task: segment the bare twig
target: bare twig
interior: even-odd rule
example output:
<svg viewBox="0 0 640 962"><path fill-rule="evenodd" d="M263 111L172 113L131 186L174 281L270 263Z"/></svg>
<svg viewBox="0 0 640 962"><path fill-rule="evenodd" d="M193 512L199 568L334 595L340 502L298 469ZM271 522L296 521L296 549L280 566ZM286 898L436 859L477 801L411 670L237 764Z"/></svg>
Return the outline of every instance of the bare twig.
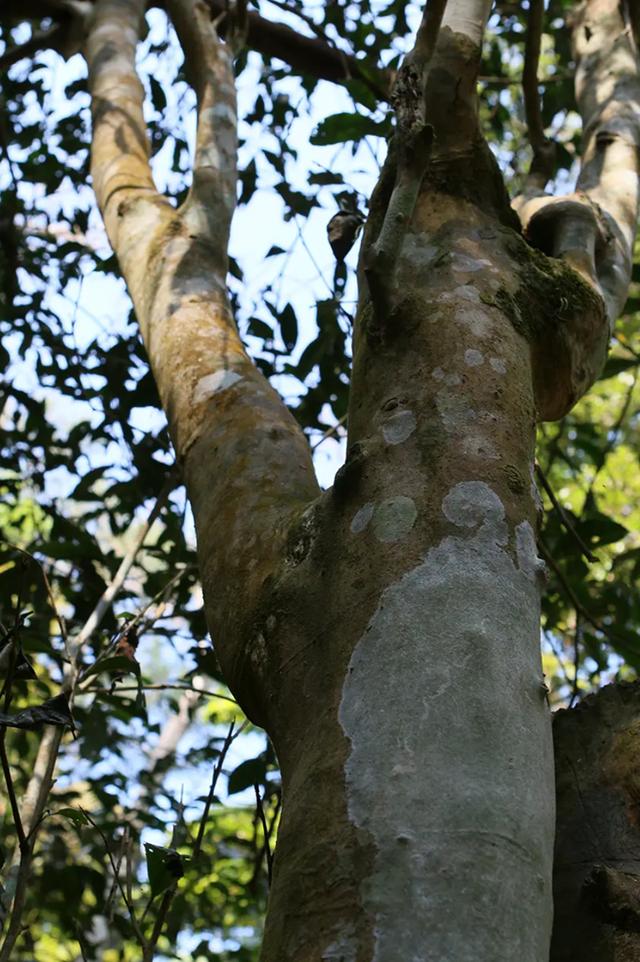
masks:
<svg viewBox="0 0 640 962"><path fill-rule="evenodd" d="M235 722L231 724L215 766L210 787L192 851L194 861L200 853L207 821L215 790L228 751L233 741L243 729L244 724L235 732ZM157 913L152 932L144 950L142 962L152 962L158 940L161 934L176 891L176 884L172 884L164 893ZM145 915L151 903L150 901L145 910Z"/></svg>
<svg viewBox="0 0 640 962"><path fill-rule="evenodd" d="M137 692L141 690L148 691L191 691L209 697L224 700L232 704L237 705L236 701L233 697L225 695L209 690L186 684L155 683L157 684L147 684L128 686L117 686L116 688L94 687L83 688L82 693L90 693L113 694L124 692Z"/></svg>
<svg viewBox="0 0 640 962"><path fill-rule="evenodd" d="M146 940L138 922L134 907L120 878L119 868L115 861L108 841L103 831L92 817L86 810L79 806L79 809L92 827L96 830L102 841L119 889L128 912L134 933L141 948L145 951L147 944Z"/></svg>
<svg viewBox="0 0 640 962"><path fill-rule="evenodd" d="M12 904L10 923L0 953L0 962L10 962L14 945L22 929L22 920L34 848L46 801L50 790L63 732L62 727L46 726L41 739L32 774L22 801L21 813L22 823L29 843L22 852L19 846L14 853L6 879L5 891ZM67 694L71 706L79 675L79 658L84 645L102 621L123 584L152 525L159 514L175 484L175 476L171 472L147 519L138 531L134 540L112 580L105 590L80 632L68 645L70 656L63 687Z"/></svg>
<svg viewBox="0 0 640 962"><path fill-rule="evenodd" d="M159 615L154 616L152 619L146 619L145 616L151 607L167 595L171 588L181 581L181 580L188 571L194 570L194 565L188 564L176 573L148 602L144 607L127 625L128 629L141 625L140 632L149 628L154 622L158 620Z"/></svg>
<svg viewBox="0 0 640 962"><path fill-rule="evenodd" d="M311 445L311 450L314 451L326 440L339 432L340 427L344 425L349 415L345 414L333 425L326 430L318 440Z"/></svg>
<svg viewBox="0 0 640 962"><path fill-rule="evenodd" d="M58 49L67 29L65 24L57 24L48 30L34 32L28 40L16 46L8 48L0 57L0 72L4 72L22 59L32 56L41 50L51 48Z"/></svg>
<svg viewBox="0 0 640 962"><path fill-rule="evenodd" d="M539 540L539 549L546 563L552 569L558 580L564 592L569 599L576 612L580 614L584 620L610 639L615 644L620 644L627 646L628 642L616 635L617 634L590 613L589 611L580 601L569 583L543 542Z"/></svg>
<svg viewBox="0 0 640 962"><path fill-rule="evenodd" d="M7 754L4 733L4 729L0 736L0 757L15 828L19 843L20 851L24 852L27 845L27 841L17 801L16 794Z"/></svg>
<svg viewBox="0 0 640 962"><path fill-rule="evenodd" d="M580 650L582 642L583 631L580 612L576 610L576 621L574 635L574 672L571 698L569 704L569 708L573 707L575 702L579 696L579 679L580 657Z"/></svg>
<svg viewBox="0 0 640 962"><path fill-rule="evenodd" d="M544 489L551 501L553 506L558 512L563 524L572 536L578 545L583 556L591 563L596 562L598 559L590 550L579 535L567 513L557 499L550 484L539 463L536 462L535 469Z"/></svg>
<svg viewBox="0 0 640 962"><path fill-rule="evenodd" d="M572 679L570 678L566 668L564 652L561 650L559 651L551 631L545 631L544 634L546 640L553 652L557 660L566 685L570 690L572 686Z"/></svg>
<svg viewBox="0 0 640 962"><path fill-rule="evenodd" d="M347 54L317 37L312 38L303 36L285 24L272 22L251 10L247 17L247 42L250 47L268 57L278 57L291 65L293 69L323 79L341 82L357 77L379 99L388 100L393 79L393 72L379 68L368 62L362 62L352 54ZM214 18L223 15L217 29L224 38L228 0L206 0Z"/></svg>
<svg viewBox="0 0 640 962"><path fill-rule="evenodd" d="M151 527L161 511L168 497L176 482L175 475L171 472L151 511L146 520L137 532L132 544L122 560L114 576L100 598L93 611L76 637L71 641L70 646L72 661L71 670L65 682L66 689L71 693L74 689L79 670L77 664L81 650L106 615L123 584Z"/></svg>
<svg viewBox="0 0 640 962"><path fill-rule="evenodd" d="M259 818L263 829L264 841L264 853L266 858L268 882L271 886L272 878L272 868L273 858L270 845L269 830L265 816L262 797L261 799L259 784L255 784L254 789L256 800L256 806Z"/></svg>
<svg viewBox="0 0 640 962"><path fill-rule="evenodd" d="M43 563L34 555L25 549L4 540L0 538L0 543L4 544L28 558L37 565L41 573L51 607L55 618L58 624L68 657L69 657L68 642L68 631L64 618L58 609L50 582Z"/></svg>
<svg viewBox="0 0 640 962"><path fill-rule="evenodd" d="M235 722L232 722L229 729L213 771L211 783L199 825L198 832L192 850L192 855L194 860L199 856L202 847L206 826L218 779L221 773L225 758L234 739L242 731L243 725L234 736Z"/></svg>
<svg viewBox="0 0 640 962"><path fill-rule="evenodd" d="M142 962L153 962L153 957L155 953L155 949L163 928L176 891L176 886L174 883L164 892L158 909L151 935L144 951Z"/></svg>

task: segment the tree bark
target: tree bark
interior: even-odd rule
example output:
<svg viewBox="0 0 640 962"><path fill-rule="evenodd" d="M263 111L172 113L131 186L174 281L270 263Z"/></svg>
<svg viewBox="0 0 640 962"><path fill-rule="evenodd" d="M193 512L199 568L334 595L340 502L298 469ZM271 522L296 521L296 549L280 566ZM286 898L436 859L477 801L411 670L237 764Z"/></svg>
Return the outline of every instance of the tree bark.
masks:
<svg viewBox="0 0 640 962"><path fill-rule="evenodd" d="M554 801L551 733L539 652L539 597L543 567L534 545L538 502L532 475L536 417L561 415L597 373L608 316L604 288L562 262L533 250L523 239L495 162L478 129L476 83L489 0L450 0L438 29L444 4L430 4L393 96L399 122L365 230L355 337L347 461L330 492L319 493L305 439L280 400L253 366L238 337L225 289L227 232L235 201L235 101L229 49L215 35L203 0L171 0L168 4L198 99L198 130L192 190L179 211L158 194L151 177L135 51L144 5L142 0L98 0L87 47L94 118L92 175L107 230L129 288L194 509L208 623L228 681L248 715L268 729L282 768L284 801L263 950L263 962L405 962L409 958L485 962L547 962L551 928Z"/></svg>
<svg viewBox="0 0 640 962"><path fill-rule="evenodd" d="M576 708L556 713L553 727L556 756L556 777L558 814L554 874L555 913L551 962L634 962L640 957L640 761L637 746L640 723L640 684L612 685L589 697Z"/></svg>

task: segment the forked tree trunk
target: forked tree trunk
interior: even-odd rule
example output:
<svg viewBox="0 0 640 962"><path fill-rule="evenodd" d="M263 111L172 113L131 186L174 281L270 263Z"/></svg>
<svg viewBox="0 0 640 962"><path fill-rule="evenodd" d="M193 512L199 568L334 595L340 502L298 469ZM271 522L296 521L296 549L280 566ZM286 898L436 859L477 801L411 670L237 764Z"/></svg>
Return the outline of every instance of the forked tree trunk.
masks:
<svg viewBox="0 0 640 962"><path fill-rule="evenodd" d="M444 3L430 3L396 89L398 130L373 201L363 244L347 458L331 491L320 495L302 432L245 354L231 316L225 285L227 232L235 200L235 104L229 50L214 36L207 7L198 0L167 0L198 98L199 124L192 190L178 212L156 191L150 176L141 90L134 64L143 0L98 0L88 45L94 124L92 173L98 201L131 294L193 504L209 627L229 682L250 717L268 729L282 766L284 803L263 951L264 962L441 962L546 962L551 929L554 796L550 723L539 656L539 600L542 571L535 544L537 498L532 474L536 417L560 417L596 377L628 282L637 197L635 116L619 110L623 92L609 81L606 117L599 98L583 98L589 155L582 191L563 203L530 190L519 205L531 239L559 259L551 260L525 243L495 163L478 130L475 87L489 0L451 0L440 25ZM578 44L580 82L599 77L611 56L624 80L624 96L637 95L636 60L611 1L591 0L586 54ZM624 206L608 173L622 158L628 171Z"/></svg>

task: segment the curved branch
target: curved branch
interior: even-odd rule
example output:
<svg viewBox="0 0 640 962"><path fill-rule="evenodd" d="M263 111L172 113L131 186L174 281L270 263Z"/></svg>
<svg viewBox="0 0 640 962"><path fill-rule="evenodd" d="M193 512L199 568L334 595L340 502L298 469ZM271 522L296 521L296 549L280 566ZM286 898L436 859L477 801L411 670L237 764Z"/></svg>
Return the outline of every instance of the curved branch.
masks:
<svg viewBox="0 0 640 962"><path fill-rule="evenodd" d="M136 73L135 60L137 44L141 34L145 9L145 0L97 0L86 47L93 126L91 157L91 171L93 186L110 242L126 275L129 258L137 259L148 244L149 224L143 214L148 214L148 204L141 207L142 200L167 209L170 205L156 190L149 163L150 149L143 111L144 89Z"/></svg>
<svg viewBox="0 0 640 962"><path fill-rule="evenodd" d="M87 50L95 121L93 153L94 182L101 210L132 299L195 516L207 618L228 683L239 692L241 704L256 719L262 708L254 703L255 678L263 668L249 646L256 641L251 620L263 586L281 564L288 528L319 491L306 439L293 416L250 359L239 336L230 307L226 283L229 228L235 204L236 168L236 120L231 48L216 36L205 0L168 0L167 6L184 52L187 69L198 98L196 145L192 186L186 201L178 211L155 190L149 168L147 139L142 110L143 91L135 72L135 46L144 0L99 0ZM237 585L243 585L243 605L238 609Z"/></svg>
<svg viewBox="0 0 640 962"><path fill-rule="evenodd" d="M267 57L272 57L286 61L295 71L331 81L342 82L355 78L361 80L380 100L389 101L394 76L393 72L374 67L334 47L317 37L313 38L305 37L286 25L270 21L251 10L247 16L247 45ZM214 19L221 17L218 29L221 36L225 36L225 18L228 8L227 0L206 0Z"/></svg>
<svg viewBox="0 0 640 962"><path fill-rule="evenodd" d="M219 262L226 264L226 252L231 219L236 203L236 181L237 123L235 85L233 73L231 47L219 41L211 21L208 7L205 3L188 0L167 0L167 8L184 52L184 60L188 78L197 95L197 128L192 187L183 214L190 227L191 236L203 237L209 243L216 241Z"/></svg>
<svg viewBox="0 0 640 962"><path fill-rule="evenodd" d="M576 94L584 129L582 163L575 193L566 197L550 197L535 188L514 201L528 238L546 253L563 259L586 279L602 298L609 327L603 329L597 352L601 363L609 335L626 299L630 278L640 195L638 152L640 148L640 71L634 41L617 0L588 0L578 8L573 21L573 43L577 63Z"/></svg>

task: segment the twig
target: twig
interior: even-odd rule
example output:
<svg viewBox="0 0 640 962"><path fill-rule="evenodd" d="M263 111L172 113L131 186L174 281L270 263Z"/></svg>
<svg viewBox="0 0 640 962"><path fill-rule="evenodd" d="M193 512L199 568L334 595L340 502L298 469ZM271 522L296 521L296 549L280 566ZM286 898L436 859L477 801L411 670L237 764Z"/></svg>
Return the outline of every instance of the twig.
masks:
<svg viewBox="0 0 640 962"><path fill-rule="evenodd" d="M167 915L174 897L176 889L176 885L172 884L164 893L161 900L156 917L150 938L145 948L142 962L153 962L153 958L156 946L166 920Z"/></svg>
<svg viewBox="0 0 640 962"><path fill-rule="evenodd" d="M3 728L0 738L0 757L15 828L21 853L25 852L27 845L27 841L16 796L15 789L9 763L5 741L5 732Z"/></svg>
<svg viewBox="0 0 640 962"><path fill-rule="evenodd" d="M591 552L578 533L569 517L562 506L557 499L550 484L539 463L536 461L535 469L545 491L549 497L553 506L558 512L563 524L572 536L578 545L583 556L591 563L597 562L598 558Z"/></svg>
<svg viewBox="0 0 640 962"><path fill-rule="evenodd" d="M93 611L76 637L70 644L70 648L72 660L71 670L65 683L67 690L71 692L75 686L78 674L77 662L82 649L90 637L97 628L112 605L113 601L123 584L151 527L158 516L175 484L175 474L171 471L153 507L146 520L136 534L134 541L124 557L111 581L100 598Z"/></svg>
<svg viewBox="0 0 640 962"><path fill-rule="evenodd" d="M553 633L549 631L545 631L544 634L547 641L554 654L558 661L559 666L564 678L565 683L570 690L572 686L572 681L568 674L565 663L564 653L561 651L559 652L553 638Z"/></svg>
<svg viewBox="0 0 640 962"><path fill-rule="evenodd" d="M326 430L318 440L311 445L311 451L315 451L322 443L333 435L338 433L339 429L346 422L348 415L345 414L333 425Z"/></svg>
<svg viewBox="0 0 640 962"><path fill-rule="evenodd" d="M142 630L146 630L158 619L157 615L150 621L144 617L151 607L168 593L170 589L180 581L188 571L194 570L195 566L191 564L187 564L162 587L148 602L145 606L127 625L128 629L135 627L142 622Z"/></svg>
<svg viewBox="0 0 640 962"><path fill-rule="evenodd" d="M478 82L491 86L501 87L518 86L523 82L519 77L507 77L484 75L479 75ZM543 79L538 79L538 86L543 86L571 79L572 74L562 71L557 71L556 73Z"/></svg>
<svg viewBox="0 0 640 962"><path fill-rule="evenodd" d="M218 779L221 773L226 755L234 739L244 729L244 723L234 736L235 722L232 722L215 765L209 790L200 822L197 835L192 850L192 856L195 861L201 851L205 830Z"/></svg>
<svg viewBox="0 0 640 962"><path fill-rule="evenodd" d="M141 948L145 951L147 942L141 929L138 922L133 904L129 899L126 891L121 881L118 867L115 862L107 839L101 828L87 811L80 806L78 806L80 810L90 824L98 833L102 841L122 897L128 911L133 929Z"/></svg>
<svg viewBox="0 0 640 962"><path fill-rule="evenodd" d="M63 732L62 727L46 726L41 739L33 770L22 801L22 823L29 843L22 852L18 846L13 856L7 876L5 890L12 905L9 927L0 952L0 962L10 962L14 945L22 929L22 914L24 909L34 847L44 808L51 786ZM71 706L78 677L78 659L85 643L102 621L124 581L152 525L165 503L175 483L175 475L171 472L147 519L138 531L132 545L122 561L114 577L105 590L87 621L75 639L69 643L70 659L62 689L67 692Z"/></svg>
<svg viewBox="0 0 640 962"><path fill-rule="evenodd" d="M116 694L123 692L137 692L141 690L150 691L192 691L198 694L227 701L232 704L237 705L237 701L232 697L215 692L209 690L186 684L173 684L158 683L154 684L145 684L138 686L117 686L116 688L94 687L83 688L82 693Z"/></svg>
<svg viewBox="0 0 640 962"><path fill-rule="evenodd" d="M234 739L244 729L244 723L234 734L235 722L232 722L215 765L211 783L200 822L197 836L192 849L192 856L195 861L201 850L207 819L213 799L217 782L227 753ZM172 884L164 893L156 917L150 938L144 949L142 962L152 962L155 949L176 891L176 885ZM145 915L151 903L151 899L145 910Z"/></svg>
<svg viewBox="0 0 640 962"><path fill-rule="evenodd" d="M545 561L554 572L564 591L577 613L597 630L601 632L614 642L626 646L628 642L618 636L588 611L580 601L569 583L559 567L542 541L541 539L539 542L539 549Z"/></svg>
<svg viewBox="0 0 640 962"><path fill-rule="evenodd" d="M579 696L579 679L580 657L580 648L582 641L582 637L583 633L580 612L576 610L576 620L574 636L574 673L571 700L568 707L571 708Z"/></svg>
<svg viewBox="0 0 640 962"><path fill-rule="evenodd" d="M638 379L638 370L636 369L633 375L633 379L627 390L623 403L618 416L612 428L607 432L609 439L602 452L600 463L592 479L587 492L587 500L592 492L597 478L605 463L608 456L619 440L619 434L629 409L633 395Z"/></svg>
<svg viewBox="0 0 640 962"><path fill-rule="evenodd" d="M271 885L272 879L272 866L273 858L270 845L269 836L269 831L266 820L262 800L261 798L259 785L255 783L254 788L256 799L256 806L257 810L263 830L264 840L264 851L267 863L267 873L269 886Z"/></svg>
<svg viewBox="0 0 640 962"><path fill-rule="evenodd" d="M57 24L53 27L44 31L34 32L30 38L22 44L9 48L0 57L0 72L4 72L23 58L30 57L42 49L50 48L59 49L60 43L63 39L66 31L66 24Z"/></svg>
<svg viewBox="0 0 640 962"><path fill-rule="evenodd" d="M527 190L539 189L543 191L548 180L552 177L555 164L555 145L544 133L538 84L538 68L540 53L541 36L544 17L544 0L530 0L528 25L526 34L525 53L522 83L526 119L529 139L533 152L533 158L527 178Z"/></svg>
<svg viewBox="0 0 640 962"><path fill-rule="evenodd" d="M68 658L69 657L68 642L68 633L66 623L56 604L51 585L43 563L37 557L27 550L0 538L0 543L4 544L28 558L37 565L41 573L46 588L49 601L56 620L58 624Z"/></svg>

